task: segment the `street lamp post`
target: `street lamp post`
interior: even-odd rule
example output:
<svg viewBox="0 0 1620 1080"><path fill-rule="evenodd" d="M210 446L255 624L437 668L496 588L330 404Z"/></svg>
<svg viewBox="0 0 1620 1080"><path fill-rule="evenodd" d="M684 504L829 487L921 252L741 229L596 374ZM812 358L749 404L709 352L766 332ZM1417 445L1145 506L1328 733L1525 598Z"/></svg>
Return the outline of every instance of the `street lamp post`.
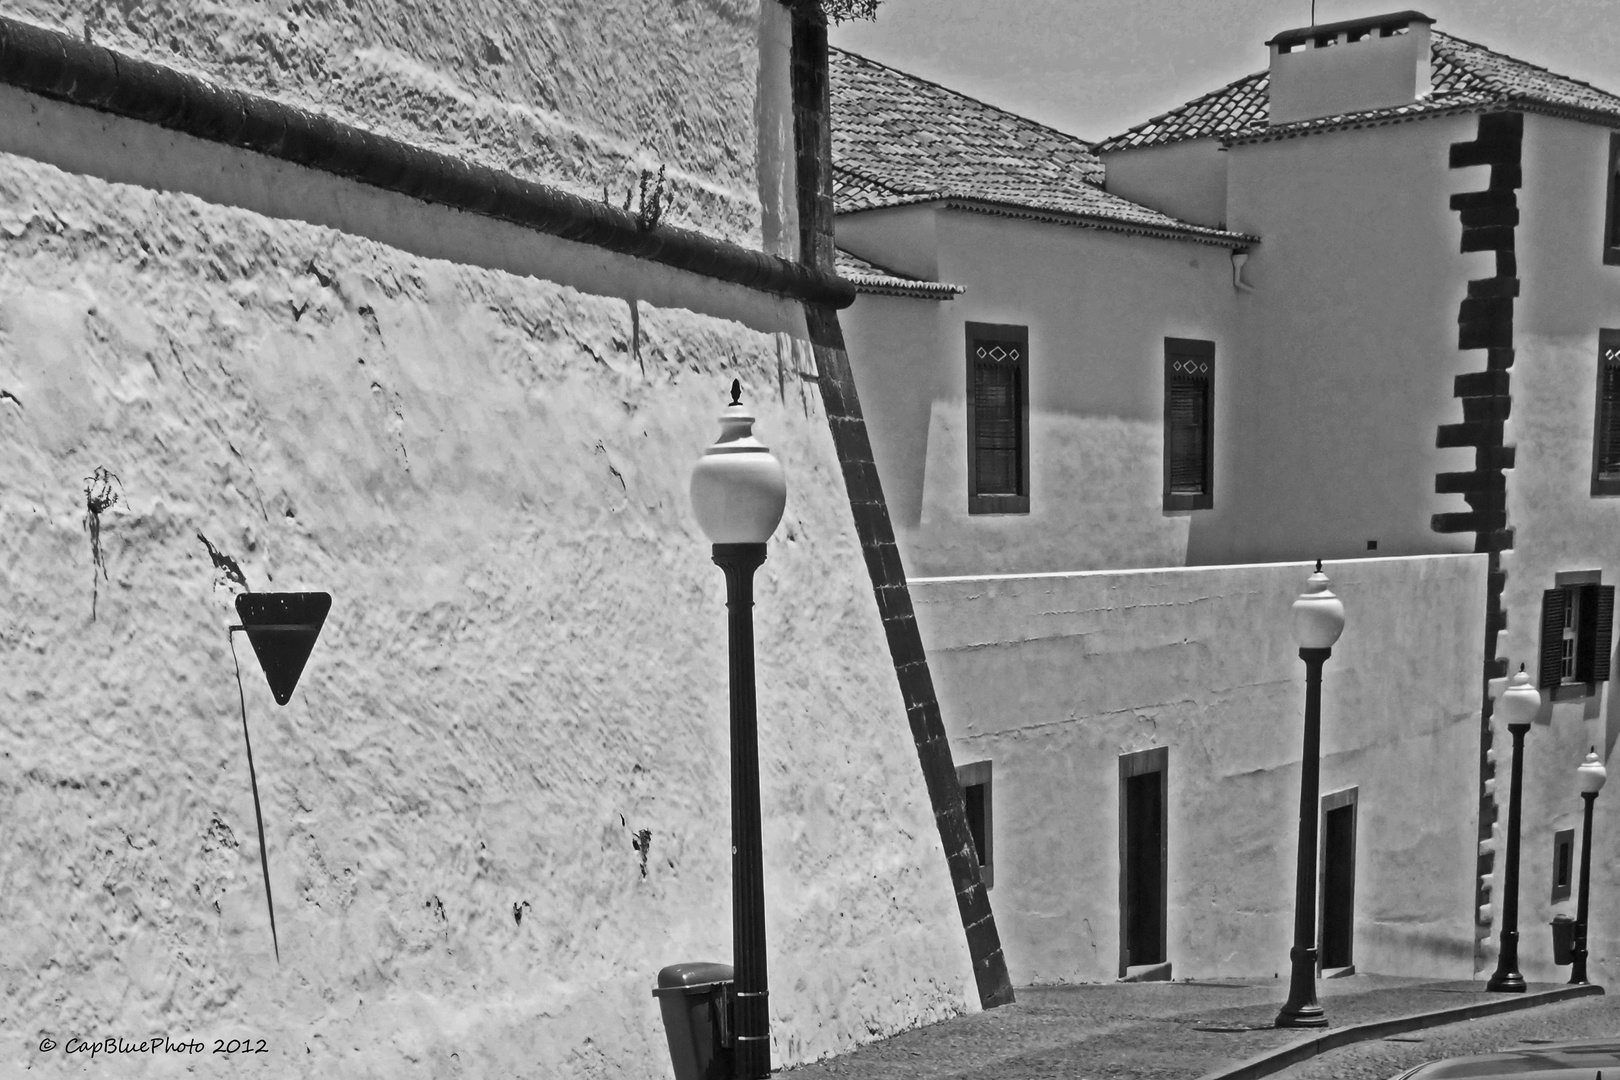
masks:
<svg viewBox="0 0 1620 1080"><path fill-rule="evenodd" d="M1594 745L1577 772L1579 785L1584 803L1582 858L1574 941L1571 953L1573 967L1570 984L1579 985L1588 983L1586 967L1587 955L1587 929L1592 825L1594 802L1606 780L1606 770L1596 754Z"/></svg>
<svg viewBox="0 0 1620 1080"><path fill-rule="evenodd" d="M1319 559L1304 591L1292 605L1293 628L1300 656L1306 665L1306 699L1300 805L1294 945L1290 952L1291 974L1289 997L1275 1019L1275 1027L1321 1027L1328 1023L1316 995L1316 899L1317 825L1319 786L1321 671L1346 622L1343 604L1331 591Z"/></svg>
<svg viewBox="0 0 1620 1080"><path fill-rule="evenodd" d="M721 435L694 467L689 490L696 518L713 545L712 558L725 574L728 613L733 861L733 949L735 970L733 1030L733 1076L739 1080L758 1080L770 1074L769 1027L757 729L752 618L754 570L766 559L766 543L781 518L785 505L785 481L781 464L752 433L754 418L740 401L740 382L733 380L731 403L720 416Z"/></svg>
<svg viewBox="0 0 1620 1080"><path fill-rule="evenodd" d="M1513 740L1508 828L1504 882L1503 919L1497 967L1486 987L1488 991L1522 993L1526 988L1525 980L1518 969L1518 932L1517 928L1523 743L1525 736L1541 704L1540 696L1521 664L1521 670L1511 678L1497 706L1507 724Z"/></svg>

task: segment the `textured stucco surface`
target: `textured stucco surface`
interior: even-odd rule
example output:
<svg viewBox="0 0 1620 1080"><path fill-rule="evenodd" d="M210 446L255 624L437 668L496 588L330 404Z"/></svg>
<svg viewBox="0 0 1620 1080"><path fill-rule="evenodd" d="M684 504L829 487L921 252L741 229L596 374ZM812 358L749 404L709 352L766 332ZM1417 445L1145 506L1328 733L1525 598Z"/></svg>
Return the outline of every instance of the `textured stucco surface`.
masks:
<svg viewBox="0 0 1620 1080"><path fill-rule="evenodd" d="M1114 979L1119 953L1118 756L1158 746L1168 747L1168 955L1175 977L1250 976L1286 971L1292 934L1304 672L1291 631L1289 607L1311 569L1304 563L912 581L912 586L956 760L993 762L994 867L993 899L1012 975L1019 984ZM1471 973L1475 760L1479 706L1478 643L1483 633L1484 555L1355 560L1326 567L1347 612L1347 627L1323 673L1321 793L1359 788L1354 949L1358 970L1464 979Z"/></svg>
<svg viewBox="0 0 1620 1080"><path fill-rule="evenodd" d="M1517 446L1515 468L1507 473L1508 525L1514 529L1514 547L1502 556L1507 629L1498 636L1498 654L1538 677L1542 597L1561 571L1599 570L1603 584L1620 584L1620 499L1590 495L1599 357L1598 330L1620 328L1620 267L1602 266L1598 243L1604 218L1608 130L1531 114L1525 118L1520 226L1516 235L1522 294L1515 311L1515 361L1511 370L1512 412L1503 432L1506 444ZM1520 968L1528 978L1552 978L1567 970L1552 965L1547 924L1555 913L1575 914L1574 902L1551 902L1553 838L1557 830L1574 828L1579 846L1582 812L1574 771L1592 746L1615 775L1615 746L1620 739L1620 705L1609 684L1599 683L1593 695L1547 703L1526 738L1521 833ZM1610 983L1620 971L1620 911L1610 899L1620 894L1620 804L1612 780L1595 804L1588 972L1593 982ZM1495 838L1501 851L1506 829L1511 736L1498 720L1495 733L1499 819ZM1492 905L1500 912L1503 858L1497 858Z"/></svg>
<svg viewBox="0 0 1620 1080"><path fill-rule="evenodd" d="M231 85L303 106L382 133L596 197L607 183L619 203L637 169L667 164L679 203L671 219L759 247L760 205L756 180L756 79L761 53L759 0L554 0L538 5L499 0L148 0L5 0L0 12Z"/></svg>
<svg viewBox="0 0 1620 1080"><path fill-rule="evenodd" d="M558 284L409 256L363 238L83 177L8 155L0 159L0 612L0 816L10 832L0 860L2 1069L66 1070L68 1059L35 1051L40 1036L263 1037L268 1053L204 1063L211 1075L452 1076L659 1076L669 1067L651 984L661 965L730 956L730 885L723 582L686 507L686 475L737 375L790 479L789 507L755 587L766 880L776 1063L802 1061L973 1007L973 976L826 424L785 340L696 315L583 294ZM283 962L272 959L227 626L237 619L195 532L240 560L253 589L329 589L334 608L291 704L276 708L245 641L237 640L264 813ZM106 567L94 622L82 479L103 465L119 475L126 498L101 521ZM178 1064L120 1059L119 1075L170 1075Z"/></svg>

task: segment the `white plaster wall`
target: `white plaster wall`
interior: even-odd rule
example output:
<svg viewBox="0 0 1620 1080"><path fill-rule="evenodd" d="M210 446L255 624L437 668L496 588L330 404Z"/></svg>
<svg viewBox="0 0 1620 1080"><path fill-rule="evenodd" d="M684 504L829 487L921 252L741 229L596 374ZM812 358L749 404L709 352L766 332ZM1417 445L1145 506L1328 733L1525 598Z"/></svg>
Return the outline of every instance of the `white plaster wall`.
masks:
<svg viewBox="0 0 1620 1080"><path fill-rule="evenodd" d="M924 280L941 280L938 224L942 211L937 202L879 209L839 215L835 220L836 241L839 247L887 269Z"/></svg>
<svg viewBox="0 0 1620 1080"><path fill-rule="evenodd" d="M864 294L840 317L885 497L893 527L902 534L916 530L921 520L936 402L946 394L948 379L939 357L942 327L953 325L954 301Z"/></svg>
<svg viewBox="0 0 1620 1080"><path fill-rule="evenodd" d="M1169 956L1175 977L1250 976L1286 971L1292 935L1304 673L1291 632L1289 607L1311 569L1306 563L994 577L912 579L912 589L955 759L993 762L994 902L1012 977L1019 983L1113 980L1119 958L1118 756L1156 746L1169 747ZM1347 627L1324 670L1321 793L1359 787L1355 939L1356 967L1382 973L1466 978L1471 970L1479 683L1486 561L1480 554L1351 561L1326 568L1347 609Z"/></svg>
<svg viewBox="0 0 1620 1080"><path fill-rule="evenodd" d="M541 5L507 0L347 0L343 4L272 0L165 0L159 3L110 3L105 0L5 0L0 13L337 117L360 126L597 198L606 183L619 201L637 169L667 164L678 202L672 220L757 247L761 245L761 209L756 165L760 58L776 51L762 42L762 0L549 0Z"/></svg>
<svg viewBox="0 0 1620 1080"><path fill-rule="evenodd" d="M1224 227L1227 210L1227 153L1214 138L1184 140L1171 144L1121 150L1101 155L1106 171L1106 189L1110 192L1184 220L1214 227Z"/></svg>
<svg viewBox="0 0 1620 1080"><path fill-rule="evenodd" d="M1449 169L1449 145L1476 136L1477 118L1472 114L1234 147L1229 151L1229 228L1262 236L1244 271L1255 292L1237 297L1242 343L1219 376L1227 403L1225 491L1217 478L1216 508L1193 523L1188 562L1203 564L1314 557L1344 559L1368 556L1367 540L1378 541L1377 556L1472 550L1473 534L1436 534L1429 529L1432 513L1465 509L1455 497L1434 494L1434 475L1473 468L1472 449L1435 449L1437 426L1463 419L1452 389L1455 375L1484 368L1484 353L1457 350L1457 312L1468 280L1494 274L1493 253L1458 255L1460 228L1448 196L1486 186L1485 169Z"/></svg>
<svg viewBox="0 0 1620 1080"><path fill-rule="evenodd" d="M789 509L757 581L756 621L774 1061L789 1065L976 1006L968 954L824 417L785 342L718 320L642 304L636 332L628 304L541 280L418 257L334 231L79 176L6 155L0 167L0 695L0 916L9 942L0 959L6 1070L62 1075L79 1062L35 1050L41 1037L264 1038L266 1055L207 1060L210 1075L647 1077L669 1074L652 983L661 965L730 956L730 885L723 582L687 509L686 476L736 375L791 480ZM330 590L334 608L292 703L276 708L245 642L237 642L262 798L283 961L272 959L227 625L237 619L195 533L240 559L253 589ZM93 622L84 481L100 465L120 476L125 499L101 518L106 569ZM185 1062L120 1058L119 1076L176 1076ZM632 837L652 831L645 876Z"/></svg>
<svg viewBox="0 0 1620 1080"><path fill-rule="evenodd" d="M1517 447L1515 468L1508 473L1508 523L1514 530L1514 548L1502 556L1507 630L1498 636L1498 654L1538 675L1542 594L1562 571L1601 570L1604 584L1620 584L1620 499L1590 495L1596 402L1599 328L1620 328L1620 267L1603 266L1599 246L1604 219L1608 129L1530 114L1525 120L1520 226L1516 238L1522 292L1515 311L1515 362L1511 371L1512 413L1505 430L1506 442ZM1582 809L1574 774L1588 748L1594 746L1612 771L1620 732L1620 706L1606 683L1593 696L1547 704L1526 739L1521 834L1520 965L1527 978L1567 978L1568 969L1552 966L1548 923L1555 913L1575 914L1574 904L1550 902L1554 832L1573 827L1579 846ZM1620 893L1620 814L1612 786L1596 802L1591 896L1589 977L1605 983L1620 976L1620 910L1609 899ZM1505 837L1511 738L1504 725L1496 724L1498 837ZM1498 857L1492 898L1502 897L1502 857Z"/></svg>
<svg viewBox="0 0 1620 1080"><path fill-rule="evenodd" d="M1229 472L1222 450L1232 402L1220 371L1234 350L1230 269L1226 249L958 211L941 211L933 227L939 238L939 279L965 286L967 293L940 307L931 327L904 320L895 306L860 301L846 319L851 356L888 497L899 507L918 506L918 518L896 522L908 572L921 575L1027 572L1182 564L1196 513L1163 511L1163 339L1167 336L1213 339L1217 354L1215 491L1218 506ZM966 367L965 325L968 321L1027 325L1030 337L1030 513L1022 515L967 514ZM924 402L928 425L924 460L917 460Z"/></svg>

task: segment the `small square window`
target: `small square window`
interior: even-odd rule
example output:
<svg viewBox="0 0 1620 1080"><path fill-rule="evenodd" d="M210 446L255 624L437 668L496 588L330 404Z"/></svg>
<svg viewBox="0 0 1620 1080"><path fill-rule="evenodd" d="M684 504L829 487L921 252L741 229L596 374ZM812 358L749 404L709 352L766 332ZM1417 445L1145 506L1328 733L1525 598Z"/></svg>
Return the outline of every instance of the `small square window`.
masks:
<svg viewBox="0 0 1620 1080"><path fill-rule="evenodd" d="M1027 326L970 323L966 324L967 360L968 500L970 514L1029 513L1029 448L1028 337Z"/></svg>
<svg viewBox="0 0 1620 1080"><path fill-rule="evenodd" d="M1555 903L1570 898L1573 867L1574 829L1568 829L1555 832L1553 860L1553 876L1551 900Z"/></svg>
<svg viewBox="0 0 1620 1080"><path fill-rule="evenodd" d="M981 880L987 890L993 886L993 818L991 761L981 761L957 767L958 781L962 788L967 815L968 829L977 855Z"/></svg>

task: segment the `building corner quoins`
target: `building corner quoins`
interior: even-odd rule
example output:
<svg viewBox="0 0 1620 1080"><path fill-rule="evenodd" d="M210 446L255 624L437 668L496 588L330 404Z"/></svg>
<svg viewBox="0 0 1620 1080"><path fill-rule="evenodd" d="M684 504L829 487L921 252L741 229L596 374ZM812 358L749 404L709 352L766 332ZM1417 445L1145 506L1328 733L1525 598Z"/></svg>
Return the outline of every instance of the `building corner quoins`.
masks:
<svg viewBox="0 0 1620 1080"><path fill-rule="evenodd" d="M1485 189L1451 195L1449 208L1458 213L1461 227L1459 254L1494 253L1495 274L1469 282L1457 316L1459 350L1484 350L1485 370L1456 376L1453 395L1462 401L1463 421L1438 426L1436 447L1473 447L1477 459L1473 471L1437 474L1435 493L1462 495L1470 510L1432 515L1431 530L1442 533L1473 532L1475 551L1488 556L1484 641L1482 651L1478 839L1474 909L1476 971L1487 965L1496 906L1491 903L1497 814L1494 750L1492 746L1490 680L1506 676L1506 662L1498 656L1498 635L1507 629L1507 614L1501 605L1507 575L1503 556L1513 548L1513 531L1507 519L1506 478L1514 465L1515 449L1505 444L1505 425L1511 413L1510 370L1514 361L1514 302L1520 291L1515 246L1519 214L1517 192L1522 183L1523 112L1499 111L1479 115L1475 139L1450 145L1450 168L1489 167L1489 180Z"/></svg>
<svg viewBox="0 0 1620 1080"><path fill-rule="evenodd" d="M835 306L806 298L804 308L826 416L845 479L858 538L866 562L949 871L981 1005L987 1009L1014 1002L1014 994L991 905L972 851L964 799L956 774L926 656L865 427L854 378ZM833 273L834 239L831 146L831 102L826 18L817 5L800 0L782 0L792 14L791 81L801 262L823 274Z"/></svg>

